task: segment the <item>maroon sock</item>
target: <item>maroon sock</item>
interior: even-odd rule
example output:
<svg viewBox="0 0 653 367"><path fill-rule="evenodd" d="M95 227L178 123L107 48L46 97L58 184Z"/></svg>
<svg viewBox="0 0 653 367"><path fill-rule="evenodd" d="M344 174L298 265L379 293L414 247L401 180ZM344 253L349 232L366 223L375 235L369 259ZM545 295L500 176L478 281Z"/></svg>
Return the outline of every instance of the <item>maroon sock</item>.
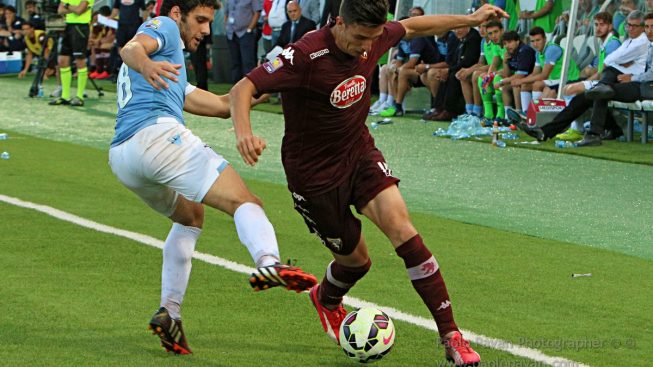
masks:
<svg viewBox="0 0 653 367"><path fill-rule="evenodd" d="M327 271L319 287L318 300L324 305L339 305L342 301L343 297L355 284L359 280L367 273L371 266L371 260L364 265L359 267L350 267L344 266L332 261L327 268Z"/></svg>
<svg viewBox="0 0 653 367"><path fill-rule="evenodd" d="M454 320L451 304L447 290L437 262L418 234L400 246L396 250L397 254L403 259L410 279L414 287L433 316L437 325L441 337L452 331L458 330L457 326Z"/></svg>

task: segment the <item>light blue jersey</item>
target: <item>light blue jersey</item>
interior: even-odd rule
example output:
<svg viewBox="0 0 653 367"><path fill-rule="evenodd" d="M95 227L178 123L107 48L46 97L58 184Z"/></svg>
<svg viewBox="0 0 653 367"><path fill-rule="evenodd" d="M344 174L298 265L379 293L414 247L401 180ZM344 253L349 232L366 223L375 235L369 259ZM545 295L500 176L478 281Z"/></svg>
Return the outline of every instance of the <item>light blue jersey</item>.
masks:
<svg viewBox="0 0 653 367"><path fill-rule="evenodd" d="M148 56L154 61L167 61L173 64L179 64L183 66L179 69L178 82L168 81L169 88L157 90L146 81L142 75L131 69L124 62L120 70L117 85L117 96L118 111L114 137L111 143L112 147L119 145L129 139L139 131L155 123L159 117L171 117L183 124L183 108L185 101L186 89L188 85L183 52L183 44L177 24L169 17L161 16L150 20L139 27L137 34L145 34L157 40L159 47L157 51Z"/></svg>

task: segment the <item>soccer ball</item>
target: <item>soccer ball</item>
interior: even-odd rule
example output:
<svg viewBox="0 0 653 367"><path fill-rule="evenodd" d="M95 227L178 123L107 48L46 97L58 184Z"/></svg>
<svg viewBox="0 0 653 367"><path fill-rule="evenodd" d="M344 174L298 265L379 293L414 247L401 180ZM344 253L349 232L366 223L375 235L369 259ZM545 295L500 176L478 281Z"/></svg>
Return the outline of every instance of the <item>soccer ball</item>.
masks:
<svg viewBox="0 0 653 367"><path fill-rule="evenodd" d="M390 317L380 310L373 308L362 308L358 310L350 312L345 318L340 327L340 344L345 354L349 357L361 363L370 363L379 360L389 353L393 346L395 338L395 330L394 325Z"/></svg>

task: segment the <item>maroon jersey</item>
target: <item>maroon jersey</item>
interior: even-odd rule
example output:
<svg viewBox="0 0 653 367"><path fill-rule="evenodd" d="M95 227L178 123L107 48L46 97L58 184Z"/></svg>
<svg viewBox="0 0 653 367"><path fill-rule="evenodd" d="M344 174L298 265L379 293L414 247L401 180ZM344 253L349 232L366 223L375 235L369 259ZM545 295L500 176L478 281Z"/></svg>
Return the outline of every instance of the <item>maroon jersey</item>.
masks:
<svg viewBox="0 0 653 367"><path fill-rule="evenodd" d="M374 148L374 141L365 124L370 102L370 87L377 60L406 34L404 28L399 22L388 22L381 37L375 42L366 57L354 57L344 53L337 47L331 31L331 25L307 34L296 43L289 46L274 60L259 66L247 75L259 93L281 92L285 124L285 133L282 145L282 160L290 189L301 194L321 194L345 182L355 168L360 156Z"/></svg>

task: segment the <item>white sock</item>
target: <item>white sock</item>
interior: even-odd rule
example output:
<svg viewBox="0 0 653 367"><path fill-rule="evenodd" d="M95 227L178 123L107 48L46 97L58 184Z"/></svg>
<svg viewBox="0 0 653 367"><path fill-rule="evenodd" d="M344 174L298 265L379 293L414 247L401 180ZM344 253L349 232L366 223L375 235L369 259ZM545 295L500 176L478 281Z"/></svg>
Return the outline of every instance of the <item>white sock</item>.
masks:
<svg viewBox="0 0 653 367"><path fill-rule="evenodd" d="M380 92L379 101L381 101L381 104L385 102L387 100L388 94L386 93Z"/></svg>
<svg viewBox="0 0 653 367"><path fill-rule="evenodd" d="M529 103L530 105L531 99L532 97L531 92L525 91L521 91L520 93L520 97L521 101L522 111L525 113L528 109Z"/></svg>
<svg viewBox="0 0 653 367"><path fill-rule="evenodd" d="M238 235L240 240L247 248L257 268L270 265L279 262L279 252L278 245L274 229L267 217L264 211L259 205L249 202L237 208L234 214L234 219Z"/></svg>
<svg viewBox="0 0 653 367"><path fill-rule="evenodd" d="M541 99L542 95L542 92L540 91L533 91L532 94L532 98L533 100L537 100Z"/></svg>
<svg viewBox="0 0 653 367"><path fill-rule="evenodd" d="M571 124L570 128L580 132L583 132L584 129L582 125L575 120L571 123Z"/></svg>
<svg viewBox="0 0 653 367"><path fill-rule="evenodd" d="M174 223L165 242L163 250L162 282L161 297L161 307L165 307L173 319L180 319L180 309L187 287L192 266L191 261L197 240L201 233L201 229L195 227L185 226L178 223Z"/></svg>
<svg viewBox="0 0 653 367"><path fill-rule="evenodd" d="M384 102L388 105L393 106L394 104L394 100L395 102L394 96L388 94L387 99L386 97L386 102Z"/></svg>

